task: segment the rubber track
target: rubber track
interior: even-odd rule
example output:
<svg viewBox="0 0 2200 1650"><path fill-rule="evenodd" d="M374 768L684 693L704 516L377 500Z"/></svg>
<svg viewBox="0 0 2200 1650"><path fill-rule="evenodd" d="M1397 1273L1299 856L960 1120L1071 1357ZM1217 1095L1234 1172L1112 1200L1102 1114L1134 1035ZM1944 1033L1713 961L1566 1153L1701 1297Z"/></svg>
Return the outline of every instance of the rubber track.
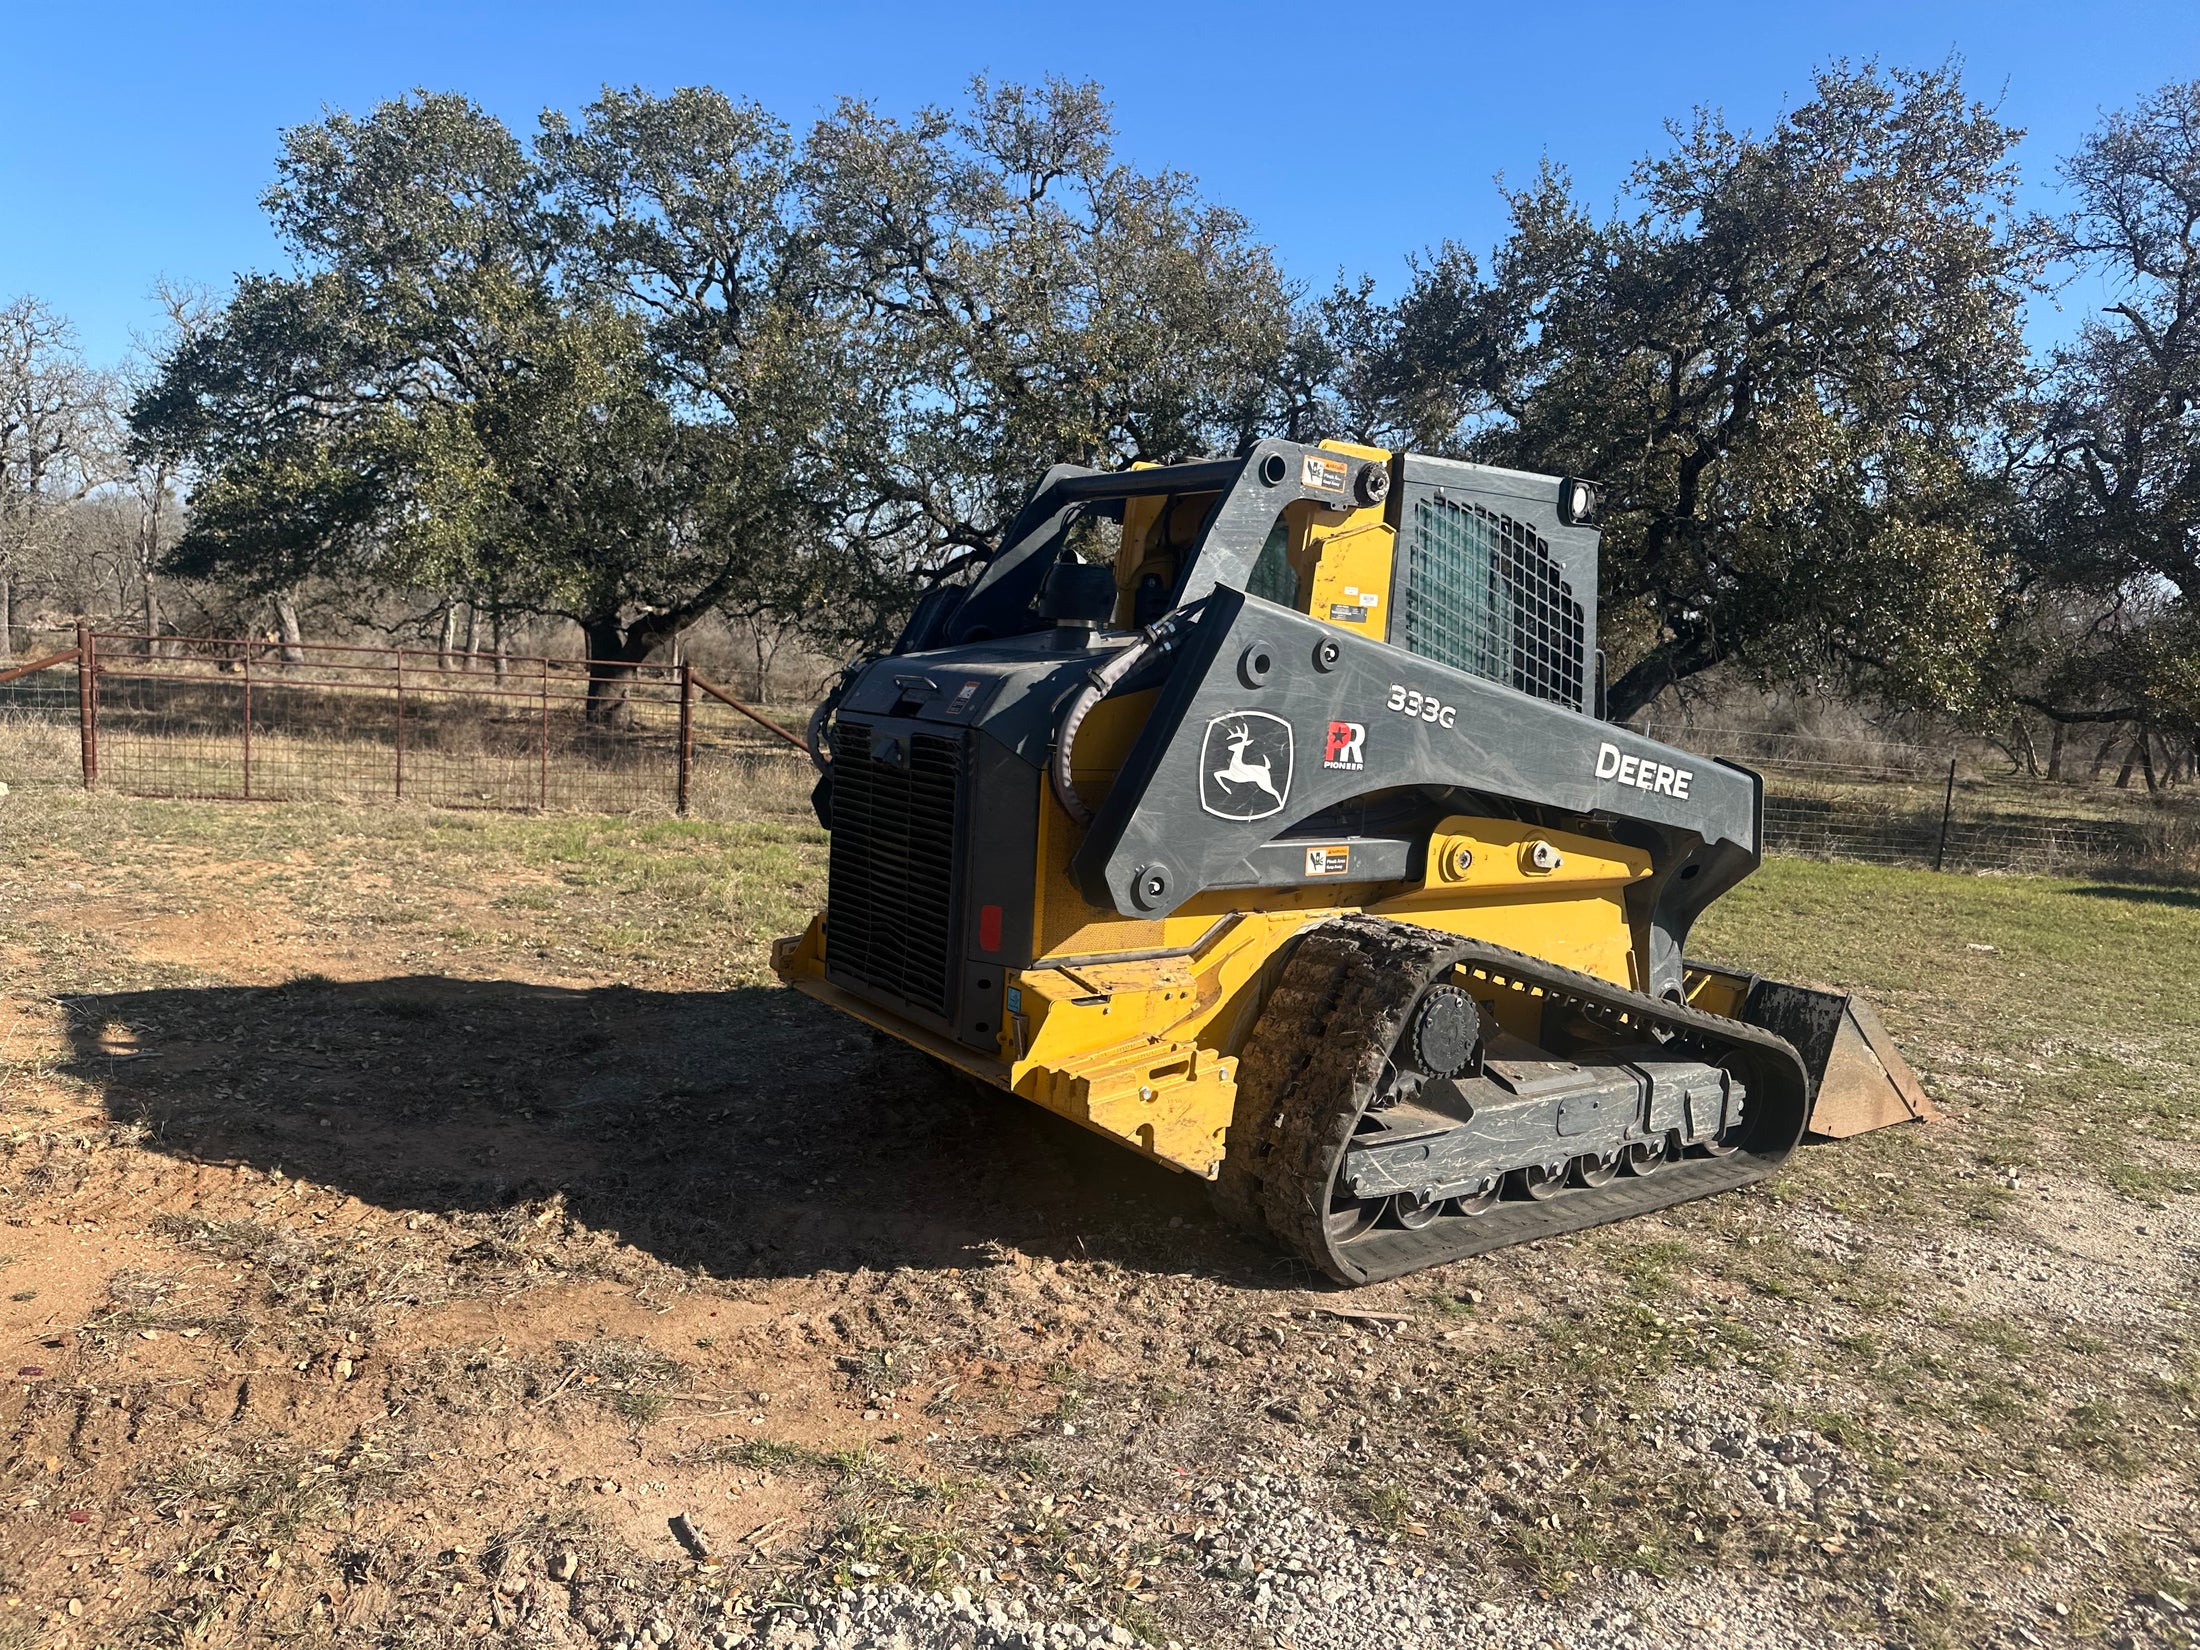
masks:
<svg viewBox="0 0 2200 1650"><path fill-rule="evenodd" d="M1226 1218L1295 1252L1340 1284L1372 1282L1514 1244L1602 1225L1752 1183L1772 1173L1799 1141L1808 1109L1808 1078L1795 1049L1770 1032L1640 994L1509 949L1379 918L1349 916L1302 935L1269 997L1239 1063L1238 1094L1215 1200ZM1447 1216L1418 1232L1380 1226L1340 1246L1331 1242L1324 1222L1332 1181L1412 1008L1427 985L1462 966L1483 985L1525 991L1607 1021L1630 1042L1657 1028L1677 1057L1735 1060L1748 1087L1744 1139L1732 1155L1671 1162L1649 1178L1620 1177L1601 1189L1574 1188L1547 1202L1508 1200L1476 1217Z"/></svg>

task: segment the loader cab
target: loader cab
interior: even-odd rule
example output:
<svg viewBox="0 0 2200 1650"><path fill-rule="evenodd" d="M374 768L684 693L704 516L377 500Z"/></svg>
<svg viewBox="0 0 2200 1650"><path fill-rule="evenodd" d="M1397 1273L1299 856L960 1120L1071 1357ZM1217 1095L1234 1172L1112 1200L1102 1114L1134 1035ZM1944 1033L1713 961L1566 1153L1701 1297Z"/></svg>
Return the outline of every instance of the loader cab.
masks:
<svg viewBox="0 0 2200 1650"><path fill-rule="evenodd" d="M1596 707L1597 491L1583 481L1330 441L1314 446L1270 439L1236 457L1106 472L1060 465L1046 478L968 587L940 589L925 597L896 651L905 653L1005 639L1048 628L1040 594L1053 567L1066 560L1111 567L1115 577L1114 629L1138 630L1224 586L1576 711Z"/></svg>
<svg viewBox="0 0 2200 1650"><path fill-rule="evenodd" d="M1330 442L1315 449L1296 449L1302 476L1321 463L1381 468L1383 486L1352 475L1349 489L1300 490L1299 496L1271 500L1265 517L1227 500L1208 507L1216 522L1183 565L1159 514L1126 509L1119 585L1131 597L1151 587L1154 564L1177 581L1178 603L1222 583L1335 626L1578 711L1593 709L1596 685L1597 494L1589 482ZM1251 517L1235 533L1221 531L1231 515ZM1239 486L1258 505L1258 474Z"/></svg>

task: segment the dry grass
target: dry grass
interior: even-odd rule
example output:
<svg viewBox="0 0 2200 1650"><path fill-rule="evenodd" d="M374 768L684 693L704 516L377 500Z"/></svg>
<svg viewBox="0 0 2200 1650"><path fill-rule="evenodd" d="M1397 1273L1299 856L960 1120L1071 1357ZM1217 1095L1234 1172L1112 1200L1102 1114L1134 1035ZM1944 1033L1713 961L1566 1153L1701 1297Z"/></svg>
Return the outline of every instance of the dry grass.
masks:
<svg viewBox="0 0 2200 1650"><path fill-rule="evenodd" d="M1951 1118L1808 1152L1772 1187L1383 1286L1353 1300L1398 1322L1310 1314L1304 1276L1215 1228L1196 1189L1025 1107L937 1085L923 1065L769 983L762 949L820 897L822 837L793 798L749 798L743 823L143 803L54 792L0 805L1 1292L16 1365L0 1479L0 1631L121 1643L314 1638L425 1645L487 1632L613 1642L659 1614L686 1633L805 1583L864 1574L1071 1593L1159 1636L1243 1644L1245 1585L1186 1494L1253 1470L1307 1472L1407 1563L1455 1566L1491 1595L1686 1602L1712 1582L1771 1588L1810 1620L1922 1645L1979 1643L2018 1624L2037 1635L2152 1633L2199 1577L2200 1331L2191 1308L2200 1256L2200 897L2175 885L1963 877L1778 861L1713 912L1701 954L1870 992ZM721 1562L701 1567L667 1531L685 1513Z"/></svg>
<svg viewBox="0 0 2200 1650"><path fill-rule="evenodd" d="M576 704L558 703L548 716L467 695L422 695L401 730L383 697L303 692L259 696L248 750L235 683L170 692L168 684L120 683L102 706L98 764L103 787L131 796L380 805L401 801L449 808L671 816L677 803L678 705L658 699L636 702L631 723L618 729L589 727ZM815 778L804 755L729 707L700 694L694 709L689 814L699 819L744 820L791 814L802 809ZM69 703L12 708L0 697L0 780L16 788L80 785L83 759L71 675ZM797 704L766 711L799 733L811 707Z"/></svg>

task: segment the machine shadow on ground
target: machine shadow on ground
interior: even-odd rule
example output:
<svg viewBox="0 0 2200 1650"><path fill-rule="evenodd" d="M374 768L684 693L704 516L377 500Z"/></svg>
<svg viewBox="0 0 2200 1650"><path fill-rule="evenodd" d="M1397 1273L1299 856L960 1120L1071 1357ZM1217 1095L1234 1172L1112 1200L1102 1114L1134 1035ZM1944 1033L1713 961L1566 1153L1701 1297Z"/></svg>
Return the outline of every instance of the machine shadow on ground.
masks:
<svg viewBox="0 0 2200 1650"><path fill-rule="evenodd" d="M1275 1262L1228 1236L1208 1212L1202 1187L1023 1102L952 1079L920 1057L777 987L682 993L405 976L344 984L310 976L278 986L157 989L69 997L72 1075L94 1087L115 1119L144 1125L147 1147L179 1159L283 1171L397 1212L492 1211L561 1193L572 1217L674 1265L725 1278L795 1277L828 1270L974 1265L997 1243L1042 1256L1105 1259L1160 1275L1191 1271L1276 1272Z"/></svg>
<svg viewBox="0 0 2200 1650"><path fill-rule="evenodd" d="M2072 890L2082 897L2104 900L2116 900L2186 909L2200 909L2200 888L2151 882L2142 884L2089 884Z"/></svg>

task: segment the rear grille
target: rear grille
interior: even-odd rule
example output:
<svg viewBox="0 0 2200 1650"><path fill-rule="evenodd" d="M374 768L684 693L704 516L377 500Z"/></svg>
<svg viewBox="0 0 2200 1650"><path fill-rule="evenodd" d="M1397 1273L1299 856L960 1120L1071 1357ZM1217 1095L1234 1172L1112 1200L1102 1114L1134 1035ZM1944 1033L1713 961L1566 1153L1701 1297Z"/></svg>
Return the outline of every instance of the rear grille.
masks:
<svg viewBox="0 0 2200 1650"><path fill-rule="evenodd" d="M1585 614L1544 540L1525 524L1479 506L1425 498L1415 504L1413 541L1406 566L1404 646L1413 652L1545 699L1582 709L1587 672Z"/></svg>
<svg viewBox="0 0 2200 1650"><path fill-rule="evenodd" d="M959 738L904 732L891 734L905 758L899 763L874 756L872 726L842 719L834 728L826 960L829 975L863 985L944 1017L952 1013L957 899L955 833L964 752Z"/></svg>

